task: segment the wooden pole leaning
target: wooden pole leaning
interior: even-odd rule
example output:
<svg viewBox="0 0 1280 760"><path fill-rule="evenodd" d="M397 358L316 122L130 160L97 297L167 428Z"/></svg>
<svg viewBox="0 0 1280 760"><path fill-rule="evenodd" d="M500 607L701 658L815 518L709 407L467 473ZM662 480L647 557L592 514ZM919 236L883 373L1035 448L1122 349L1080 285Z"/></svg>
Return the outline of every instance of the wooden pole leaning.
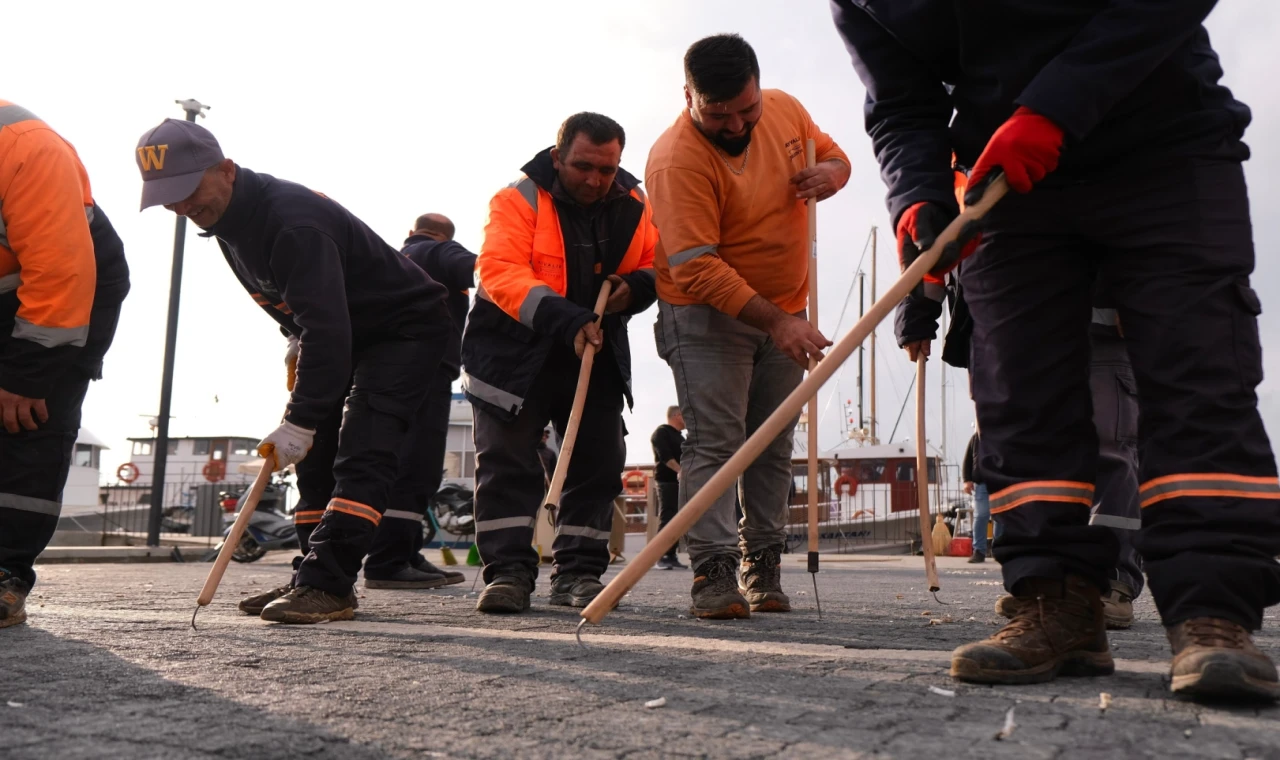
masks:
<svg viewBox="0 0 1280 760"><path fill-rule="evenodd" d="M249 492L243 497L238 515L222 545L214 564L209 573L198 599L191 621L192 628L195 629L195 618L200 608L206 606L212 601L234 552L239 543L265 489L269 483L275 464L275 454L271 453L264 457L263 464Z"/></svg>
<svg viewBox="0 0 1280 760"><path fill-rule="evenodd" d="M590 381L590 377L597 348L588 342L584 348L576 389L555 469L546 498L545 507L552 510L557 509L575 445ZM607 279L602 285L594 310L596 315L602 320L613 284Z"/></svg>
<svg viewBox="0 0 1280 760"><path fill-rule="evenodd" d="M925 415L926 406L925 402L926 356L921 352L917 355L916 366L916 484L921 531L921 539L927 580L932 593L940 590L935 553L931 533L929 498L929 482L927 468L927 455Z"/></svg>
<svg viewBox="0 0 1280 760"><path fill-rule="evenodd" d="M828 352L825 358L723 466L685 505L676 515L582 612L578 630L587 622L598 624L669 548L696 523L714 502L785 428L806 403L852 354L871 332L937 263L944 248L957 240L963 228L979 221L1009 189L1002 175L990 184L981 200L966 209L940 234L932 247L918 258L852 328Z"/></svg>
<svg viewBox="0 0 1280 760"><path fill-rule="evenodd" d="M807 431L807 460L808 528L807 569L813 581L815 604L819 618L821 618L821 607L815 575L819 572L819 530L818 415L818 398L816 387L808 402ZM814 330L818 330L818 283L816 197L810 197L807 201L808 231L810 253L808 259L808 319ZM811 137L806 143L806 166L812 169L816 164L816 143ZM810 357L808 370L811 375L816 368L817 362Z"/></svg>

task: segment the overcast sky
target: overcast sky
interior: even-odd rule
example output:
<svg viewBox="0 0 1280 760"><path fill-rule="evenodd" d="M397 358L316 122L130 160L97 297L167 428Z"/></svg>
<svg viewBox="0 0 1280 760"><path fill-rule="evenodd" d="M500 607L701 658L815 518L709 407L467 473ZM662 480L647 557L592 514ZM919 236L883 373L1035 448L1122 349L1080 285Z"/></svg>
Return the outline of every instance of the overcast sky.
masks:
<svg viewBox="0 0 1280 760"><path fill-rule="evenodd" d="M763 84L793 93L853 159L852 181L840 195L819 205L820 325L831 335L871 225L880 225L879 290L893 282L897 270L878 171L862 126L860 86L822 0L650 0L639 5L608 2L219 2L214 4L74 3L48 0L5 7L6 56L24 64L11 70L0 96L32 109L75 145L88 169L96 197L125 242L133 285L105 371L84 405L84 425L115 449L103 461L104 474L129 457L125 437L149 435L146 419L158 410L174 217L161 208L138 214L140 181L132 153L140 134L166 117L183 117L174 99L195 98L214 106L203 123L218 137L227 155L248 168L305 184L339 201L398 248L416 214L442 212L456 220L459 242L478 251L489 198L535 153L553 142L558 124L571 113L590 109L616 118L628 132L623 166L641 178L649 146L683 109L681 57L689 43L707 34L736 31L753 43L761 62ZM287 398L282 360L286 341L234 279L216 246L189 226L176 365L173 434L262 437L279 423ZM1220 5L1207 22L1231 87L1254 111L1246 138L1254 157L1246 164L1254 219L1267 380L1259 390L1269 431L1280 431L1280 266L1275 255L1280 234L1271 222L1280 196L1280 90L1275 85L1280 5L1270 0L1235 0ZM637 407L628 417L628 462L651 462L648 437L676 396L668 367L654 353L652 309L631 321ZM913 374L886 325L880 332L879 405L882 439L887 440ZM948 454L959 458L973 419L963 373L949 372ZM839 442L840 401L855 397L856 364L850 364L820 429L824 447ZM929 440L941 441L938 362L930 362ZM913 411L907 409L897 439L913 428Z"/></svg>

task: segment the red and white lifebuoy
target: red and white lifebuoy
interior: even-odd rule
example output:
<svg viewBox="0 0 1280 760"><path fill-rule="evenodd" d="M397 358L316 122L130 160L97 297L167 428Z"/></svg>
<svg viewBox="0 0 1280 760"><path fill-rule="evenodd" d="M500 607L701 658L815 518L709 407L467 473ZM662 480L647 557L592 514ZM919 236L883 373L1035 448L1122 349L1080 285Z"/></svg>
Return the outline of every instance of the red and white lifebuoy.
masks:
<svg viewBox="0 0 1280 760"><path fill-rule="evenodd" d="M226 471L226 467L225 462L218 460L211 460L203 466L202 473L206 480L210 482L220 482L225 477Z"/></svg>
<svg viewBox="0 0 1280 760"><path fill-rule="evenodd" d="M835 481L834 488L835 494L839 497L846 495L852 496L856 493L858 485L857 479L849 475L842 475Z"/></svg>
<svg viewBox="0 0 1280 760"><path fill-rule="evenodd" d="M622 476L622 484L624 492L630 495L642 495L647 492L648 482L648 477L643 471L637 470L626 471Z"/></svg>
<svg viewBox="0 0 1280 760"><path fill-rule="evenodd" d="M127 484L131 484L137 480L140 474L139 468L130 461L119 466L116 472L118 478L123 482Z"/></svg>

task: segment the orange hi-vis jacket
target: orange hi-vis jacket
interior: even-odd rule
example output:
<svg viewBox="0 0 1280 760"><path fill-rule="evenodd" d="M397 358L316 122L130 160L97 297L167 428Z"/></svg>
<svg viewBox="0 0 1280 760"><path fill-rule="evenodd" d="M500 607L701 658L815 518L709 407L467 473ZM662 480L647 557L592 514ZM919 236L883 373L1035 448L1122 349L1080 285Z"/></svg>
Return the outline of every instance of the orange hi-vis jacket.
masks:
<svg viewBox="0 0 1280 760"><path fill-rule="evenodd" d="M94 245L90 229L94 208L88 176L73 147L43 122L22 107L0 99L0 329L8 335L0 335L0 388L28 397L42 398L50 380L70 363L87 339L97 276Z"/></svg>
<svg viewBox="0 0 1280 760"><path fill-rule="evenodd" d="M571 208L562 208L550 190L556 177L546 150L524 167L525 174L492 197L482 248L476 261L477 297L467 321L462 347L462 384L473 403L483 403L502 415L515 415L523 405L525 396L555 343L570 346L581 327L594 319L593 308L597 288L608 274L620 275L632 291L632 306L620 314L605 316L603 326L606 341L630 392L630 359L626 323L630 316L646 310L656 298L652 269L658 234L647 199L634 176L619 169L614 188L597 213L598 222L607 230L607 242L601 238L601 259L593 263L585 260L575 237L577 224L566 225L563 215L579 213ZM591 290L575 301L570 299L570 283L583 266L593 267ZM566 237L575 254L566 256Z"/></svg>

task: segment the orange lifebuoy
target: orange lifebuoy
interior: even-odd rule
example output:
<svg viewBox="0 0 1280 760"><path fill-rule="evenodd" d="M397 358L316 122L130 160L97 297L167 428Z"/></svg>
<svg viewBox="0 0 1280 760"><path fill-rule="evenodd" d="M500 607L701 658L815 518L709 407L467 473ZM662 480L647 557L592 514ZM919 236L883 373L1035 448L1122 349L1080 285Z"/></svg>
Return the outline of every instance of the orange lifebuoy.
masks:
<svg viewBox="0 0 1280 760"><path fill-rule="evenodd" d="M850 519L857 519L861 517L874 517L874 513L868 510L860 510L852 515Z"/></svg>
<svg viewBox="0 0 1280 760"><path fill-rule="evenodd" d="M857 479L849 475L842 475L835 481L834 490L837 496L844 496L845 487L847 487L849 496L856 494L858 483Z"/></svg>
<svg viewBox="0 0 1280 760"><path fill-rule="evenodd" d="M224 478L226 471L226 466L224 462L219 460L211 460L203 466L202 473L208 482L219 482Z"/></svg>
<svg viewBox="0 0 1280 760"><path fill-rule="evenodd" d="M634 495L640 495L645 493L647 489L648 477L645 473L639 470L632 470L622 474L622 483L623 489L626 493Z"/></svg>
<svg viewBox="0 0 1280 760"><path fill-rule="evenodd" d="M137 480L140 473L137 466L130 461L119 466L116 473L118 478L123 482L127 484L131 484Z"/></svg>

